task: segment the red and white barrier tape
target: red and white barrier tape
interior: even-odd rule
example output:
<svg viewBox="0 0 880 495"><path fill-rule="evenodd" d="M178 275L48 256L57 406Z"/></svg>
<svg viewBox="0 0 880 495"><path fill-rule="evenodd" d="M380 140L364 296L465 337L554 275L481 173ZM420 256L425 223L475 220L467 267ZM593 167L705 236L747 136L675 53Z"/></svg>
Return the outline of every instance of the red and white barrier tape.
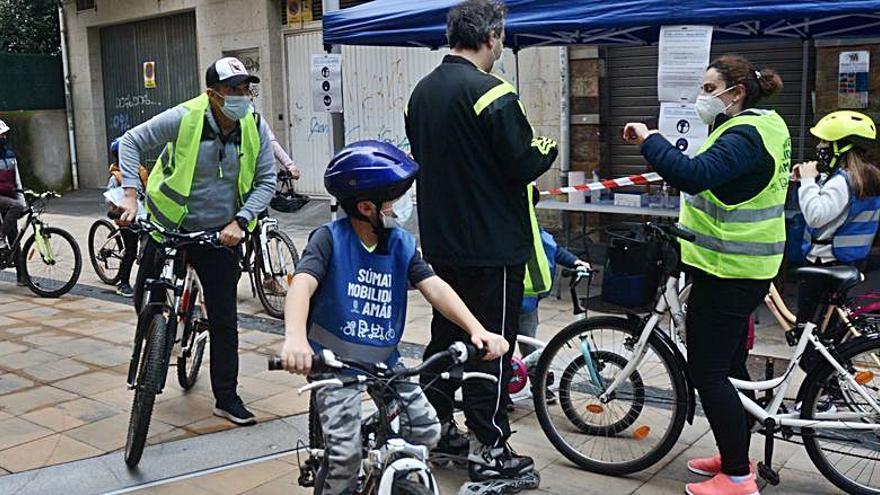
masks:
<svg viewBox="0 0 880 495"><path fill-rule="evenodd" d="M540 195L557 195L578 192L585 192L606 189L612 189L624 186L639 185L645 185L650 183L663 181L662 177L658 174L653 172L651 173L636 175L614 179L607 179L596 182L552 189L546 191L542 191Z"/></svg>

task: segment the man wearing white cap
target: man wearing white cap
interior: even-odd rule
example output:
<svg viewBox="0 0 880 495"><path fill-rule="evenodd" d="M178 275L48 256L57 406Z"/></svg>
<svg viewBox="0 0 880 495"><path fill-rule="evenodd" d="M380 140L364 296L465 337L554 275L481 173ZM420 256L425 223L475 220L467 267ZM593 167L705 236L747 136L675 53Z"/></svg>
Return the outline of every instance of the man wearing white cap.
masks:
<svg viewBox="0 0 880 495"><path fill-rule="evenodd" d="M237 392L238 360L237 307L237 283L240 276L239 245L247 230L253 229L257 216L267 208L275 190L275 170L268 125L251 111L251 83L258 83L260 79L248 73L240 60L227 56L210 65L206 73L206 92L160 114L128 131L119 140L119 162L126 194L121 221L123 225L133 222L137 213L137 195L142 188L137 169L144 151L165 146L147 181L145 204L149 218L167 228L187 231L218 230L220 242L229 249L204 246L187 247L188 261L196 271L203 286L210 329L210 365L212 390L215 397L214 414L240 425L255 424L254 416L245 407ZM138 310L143 298L145 279L157 277L162 269L156 257L160 247L150 238L143 253L135 288L135 305Z"/></svg>
<svg viewBox="0 0 880 495"><path fill-rule="evenodd" d="M7 141L10 128L4 121L0 120L0 256L7 259L15 254L10 247L14 241L17 233L17 221L27 209L22 189L21 179L18 169L16 156ZM18 284L24 285L16 265Z"/></svg>

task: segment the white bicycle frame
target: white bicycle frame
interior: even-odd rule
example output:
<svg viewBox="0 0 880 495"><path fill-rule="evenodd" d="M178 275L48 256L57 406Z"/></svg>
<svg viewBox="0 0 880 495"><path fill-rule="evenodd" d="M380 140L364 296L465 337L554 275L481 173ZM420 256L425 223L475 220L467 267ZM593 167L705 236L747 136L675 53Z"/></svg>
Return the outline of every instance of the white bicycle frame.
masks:
<svg viewBox="0 0 880 495"><path fill-rule="evenodd" d="M198 300L189 302L192 304L198 304L201 309L203 317L207 318L207 311L204 302L204 293L199 278L192 266L187 264L186 276L181 279L176 279L176 288L182 288L181 294L192 294L193 289L198 289ZM174 256L177 250L171 250L162 270L161 277L166 280L175 280L174 269ZM182 340L184 328L183 325L177 324L176 329L175 342L178 356L183 357L185 352L189 351L189 347ZM169 306L173 307L174 313L179 314L184 297L174 297L170 302ZM197 336L196 344L208 338L208 333L205 332Z"/></svg>
<svg viewBox="0 0 880 495"><path fill-rule="evenodd" d="M747 381L730 378L731 382L738 391L741 402L748 413L759 419L760 423L755 425L754 431L760 429L764 421L772 418L778 426L806 427L816 429L835 429L880 430L880 424L851 421L876 415L880 416L880 406L842 365L836 361L815 333L817 326L813 323L807 323L795 349L794 356L784 374L778 378L762 381ZM778 413L793 374L803 355L808 343L812 343L815 348L834 369L870 407L874 412L839 412L817 413L814 419L808 420L798 419L799 413ZM664 314L669 314L674 321L677 315L683 320L682 306L679 299L678 280L669 276L663 296L659 298L651 315L634 347L633 357L599 397L602 402L608 401L616 389L629 378L632 373L641 363L647 351L647 342L654 331L663 332L657 326ZM741 390L763 391L772 390L779 389L766 409L762 409L759 405L743 394Z"/></svg>
<svg viewBox="0 0 880 495"><path fill-rule="evenodd" d="M285 270L286 268L281 261L284 256L280 242L275 244L275 252L271 252L269 245L268 232L278 229L278 222L276 218L266 217L259 220L260 236L261 254L263 261L263 267L273 277L281 275L287 277L293 274L283 273L275 273L276 269ZM277 267L273 264L273 260L278 260ZM290 283L290 280L285 280L285 283Z"/></svg>

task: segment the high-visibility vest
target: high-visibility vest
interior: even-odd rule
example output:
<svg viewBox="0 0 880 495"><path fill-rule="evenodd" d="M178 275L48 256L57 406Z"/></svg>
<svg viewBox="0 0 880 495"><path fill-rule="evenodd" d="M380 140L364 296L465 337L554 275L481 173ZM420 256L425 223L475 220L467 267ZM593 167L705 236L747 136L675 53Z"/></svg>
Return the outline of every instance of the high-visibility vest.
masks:
<svg viewBox="0 0 880 495"><path fill-rule="evenodd" d="M525 270L524 287L524 296L526 297L539 295L551 291L552 281L549 263L543 245L534 205L532 200L533 194L533 188L531 184L527 186L527 196L529 208L530 222L532 234L533 248L529 259L526 264Z"/></svg>
<svg viewBox="0 0 880 495"><path fill-rule="evenodd" d="M682 228L696 236L693 242L681 240L681 256L684 263L721 278L733 278L763 280L775 277L781 264L786 238L784 207L790 174L791 144L789 132L782 118L774 111L751 109L749 113L733 117L712 132L698 152L706 152L726 130L739 125L751 125L758 131L767 152L773 159L774 174L767 186L754 197L736 205L723 204L709 189L693 196L685 194L679 220Z"/></svg>
<svg viewBox="0 0 880 495"><path fill-rule="evenodd" d="M809 254L812 244L831 244L832 252L836 260L842 263L855 263L865 259L870 253L874 238L880 224L880 196L873 196L860 199L856 197L847 171L840 169L837 173L843 176L847 183L850 196L847 217L843 224L834 233L831 239L826 241L812 240L818 229L806 227L802 243L803 255Z"/></svg>
<svg viewBox="0 0 880 495"><path fill-rule="evenodd" d="M205 118L205 113L209 106L209 99L206 93L181 104L187 111L181 122L176 141L168 143L152 169L147 182L146 209L151 218L157 221L166 228L178 229L188 213L187 203L193 180ZM241 138L238 179L239 205L244 203L253 186L257 158L260 148L259 134L253 113L249 112L240 122ZM256 224L256 219L248 224L248 230L252 231Z"/></svg>

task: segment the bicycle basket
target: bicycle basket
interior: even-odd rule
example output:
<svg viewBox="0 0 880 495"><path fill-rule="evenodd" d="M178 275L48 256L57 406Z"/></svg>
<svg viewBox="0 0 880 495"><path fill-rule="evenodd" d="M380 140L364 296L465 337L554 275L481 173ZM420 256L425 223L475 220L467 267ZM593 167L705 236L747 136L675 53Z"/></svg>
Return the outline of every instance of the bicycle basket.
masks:
<svg viewBox="0 0 880 495"><path fill-rule="evenodd" d="M609 243L602 284L602 300L608 304L629 308L644 307L653 300L660 277L660 272L657 262L659 254L659 246L645 238L641 224L622 223L609 226L605 232L609 239Z"/></svg>

